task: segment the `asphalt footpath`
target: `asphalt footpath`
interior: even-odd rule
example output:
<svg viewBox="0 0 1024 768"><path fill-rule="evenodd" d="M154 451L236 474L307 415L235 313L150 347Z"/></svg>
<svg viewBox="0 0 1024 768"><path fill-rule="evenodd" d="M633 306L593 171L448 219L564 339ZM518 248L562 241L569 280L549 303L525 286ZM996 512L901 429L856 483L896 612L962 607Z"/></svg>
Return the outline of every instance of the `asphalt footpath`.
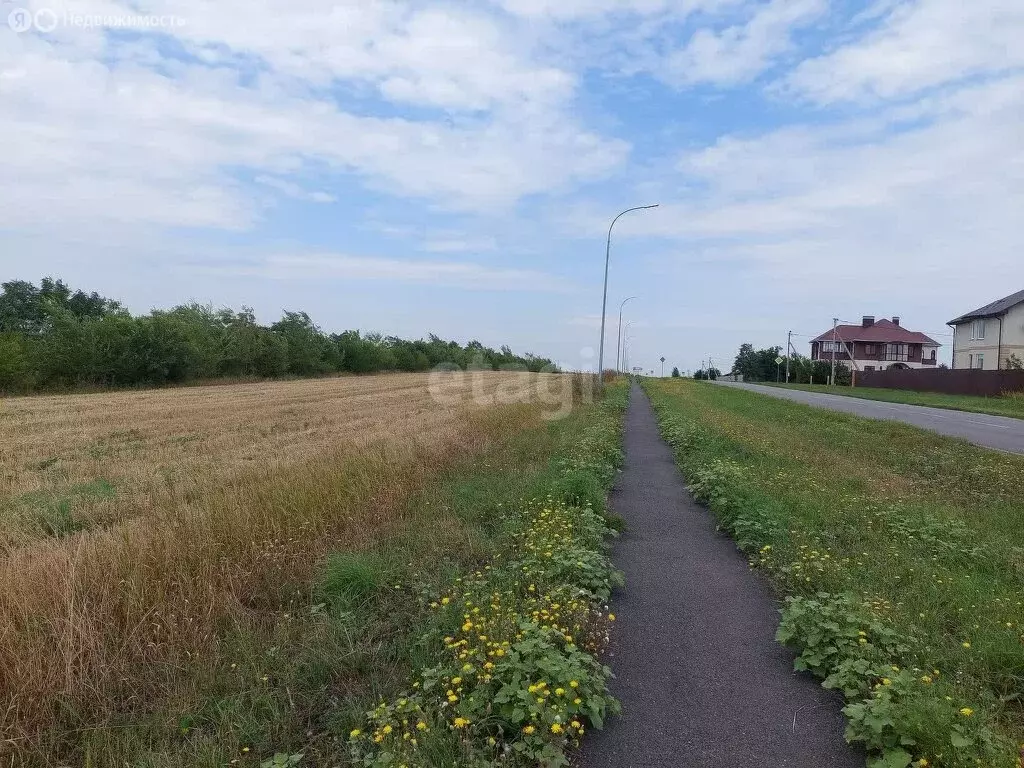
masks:
<svg viewBox="0 0 1024 768"><path fill-rule="evenodd" d="M751 568L729 538L717 532L711 514L691 500L669 447L661 440L648 398L635 384L626 420L624 468L609 499L612 510L626 520L627 530L614 546L614 559L628 581L612 600L616 619L609 663L616 676L612 689L623 705L623 714L587 735L578 763L584 768L832 768L864 768L864 755L844 743L841 696L824 689L810 676L792 672L793 655L773 639L779 621L778 602L765 580Z"/></svg>

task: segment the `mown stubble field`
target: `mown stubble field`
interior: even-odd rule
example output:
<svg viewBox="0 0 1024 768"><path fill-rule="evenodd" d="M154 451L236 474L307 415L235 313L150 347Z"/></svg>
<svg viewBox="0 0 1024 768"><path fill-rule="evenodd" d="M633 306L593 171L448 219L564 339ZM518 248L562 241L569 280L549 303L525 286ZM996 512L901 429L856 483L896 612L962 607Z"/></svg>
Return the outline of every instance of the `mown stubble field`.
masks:
<svg viewBox="0 0 1024 768"><path fill-rule="evenodd" d="M0 554L7 554L30 542L172 509L208 487L242 475L297 463L344 446L354 447L378 440L405 437L421 440L449 427L465 405L492 394L519 374L481 374L475 382L467 376L443 384L443 397L432 397L429 373L239 384L98 394L13 398L0 402Z"/></svg>
<svg viewBox="0 0 1024 768"><path fill-rule="evenodd" d="M308 582L322 553L355 548L387 527L402 499L437 472L502 436L541 422L545 408L533 394L564 390L558 375L507 373L453 374L437 379L437 374L411 374L212 386L165 390L7 399L0 404L0 754L59 754L69 735L188 695L205 668L216 664L224 626L257 621L261 611L279 611L296 598L296 586Z"/></svg>

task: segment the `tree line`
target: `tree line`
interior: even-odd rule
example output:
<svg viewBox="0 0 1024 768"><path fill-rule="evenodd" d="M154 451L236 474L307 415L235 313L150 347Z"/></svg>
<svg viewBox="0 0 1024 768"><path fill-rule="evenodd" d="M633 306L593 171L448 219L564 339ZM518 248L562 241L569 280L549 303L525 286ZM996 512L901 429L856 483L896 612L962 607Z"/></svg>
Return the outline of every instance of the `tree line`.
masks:
<svg viewBox="0 0 1024 768"><path fill-rule="evenodd" d="M786 381L786 363L776 364L776 358L783 357L781 345L756 351L752 344L745 343L740 346L738 354L733 365L733 373L742 374L745 381L761 382ZM792 354L789 359L790 383L804 384L809 383L823 384L827 383L831 374L831 362L826 360L813 360L799 354ZM836 365L836 384L849 386L851 375L850 369L844 365Z"/></svg>
<svg viewBox="0 0 1024 768"><path fill-rule="evenodd" d="M442 365L488 369L555 370L552 361L531 354L515 355L506 345L497 351L473 340L464 345L432 335L413 341L356 330L325 334L304 311L285 311L281 319L267 327L258 323L251 307L237 311L193 303L133 316L121 303L94 292L84 293L48 276L37 286L24 280L0 283L0 391L15 392L70 388L155 386L221 378L268 378L316 376L342 372L423 371Z"/></svg>

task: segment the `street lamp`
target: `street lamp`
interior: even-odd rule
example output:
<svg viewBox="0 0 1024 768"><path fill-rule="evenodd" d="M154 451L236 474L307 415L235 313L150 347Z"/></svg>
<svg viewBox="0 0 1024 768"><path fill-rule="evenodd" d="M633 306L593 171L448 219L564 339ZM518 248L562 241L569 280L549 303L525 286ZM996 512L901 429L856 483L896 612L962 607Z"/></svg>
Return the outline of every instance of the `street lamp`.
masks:
<svg viewBox="0 0 1024 768"><path fill-rule="evenodd" d="M599 382L599 386L603 386L603 354L605 334L605 327L607 294L611 239L613 227L620 217L632 211L651 209L658 207L657 203L656 205L640 206L627 209L616 216L612 221L609 227L606 250L606 259L604 275L604 284L602 306L601 335L599 349L599 369L598 374Z"/></svg>
<svg viewBox="0 0 1024 768"><path fill-rule="evenodd" d="M625 333L623 334L622 349L622 363L624 371L627 375L630 373L629 368L628 354L629 346L629 330L635 321L627 321L625 328Z"/></svg>
<svg viewBox="0 0 1024 768"><path fill-rule="evenodd" d="M620 309L618 321L618 334L616 354L616 372L620 372L620 355L621 345L622 323L622 314L624 305L629 301L639 297L632 296L625 299L620 305Z"/></svg>

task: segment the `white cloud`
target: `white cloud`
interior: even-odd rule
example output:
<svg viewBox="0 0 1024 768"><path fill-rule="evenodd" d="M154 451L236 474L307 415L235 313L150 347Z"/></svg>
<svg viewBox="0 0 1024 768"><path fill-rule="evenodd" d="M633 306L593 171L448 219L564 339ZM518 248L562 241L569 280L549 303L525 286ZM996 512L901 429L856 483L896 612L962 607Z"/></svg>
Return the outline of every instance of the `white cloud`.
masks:
<svg viewBox="0 0 1024 768"><path fill-rule="evenodd" d="M751 137L728 136L682 157L678 166L689 191L684 197L642 217L623 220L619 236L662 236L688 244L675 258L681 263L714 262L733 264L744 279L769 280L775 295L805 301L815 294L832 296L836 301L869 297L899 306L958 306L967 277L994 295L1019 279L1024 237L1017 223L1024 199L1024 75L996 82L970 86L917 105L916 122L904 124L888 115L831 126L801 125Z"/></svg>
<svg viewBox="0 0 1024 768"><path fill-rule="evenodd" d="M330 3L319 0L266 0L256 5L238 0L144 0L136 4L118 0L30 0L28 8L52 7L61 16L66 10L100 16L145 13L178 17L185 23L160 29L209 65L231 68L260 66L269 76L293 78L298 83L324 85L336 80L358 82L376 89L388 99L456 110L480 110L502 105L520 106L526 103L558 102L570 95L575 86L573 75L534 60L506 31L492 15L473 9L469 4L417 3L408 0ZM58 28L55 34L69 44L84 45L88 37L86 30Z"/></svg>
<svg viewBox="0 0 1024 768"><path fill-rule="evenodd" d="M56 217L65 223L104 220L122 224L247 229L262 216L262 202L234 176L240 168L274 180L280 193L293 196L302 186L292 177L312 163L336 175L356 174L370 187L400 196L427 199L450 209L485 210L509 206L526 195L547 193L612 171L628 154L629 146L584 130L564 110L572 79L501 51L502 42L484 22L444 14L408 13L393 19L395 3L368 3L364 17L348 8L349 24L298 5L276 18L266 7L186 4L174 10L188 20L181 41L219 61L217 68L164 58L155 38L134 42L128 50L99 30L63 29L48 37L0 30L0 71L19 74L0 79L0 173L18 183L0 187L0 227L47 228ZM365 77L391 99L491 110L465 119L376 117L348 108L347 98L314 89L319 77ZM403 21L402 35L359 44L374 49L355 53L325 37L321 22L350 36ZM245 74L255 65L245 56L258 56L265 71L255 79ZM223 39L215 46L211 30L221 31ZM464 46L445 36L463 34ZM325 202L330 193L312 194ZM468 43L478 33L477 49Z"/></svg>
<svg viewBox="0 0 1024 768"><path fill-rule="evenodd" d="M423 243L422 250L433 253L461 253L493 251L497 249L497 241L493 238L488 237L474 238L463 237L455 233L450 234L441 234L427 240Z"/></svg>
<svg viewBox="0 0 1024 768"><path fill-rule="evenodd" d="M664 11L673 8L674 4L666 0L497 0L498 4L510 13L530 18L553 18L561 21L604 16L613 13L623 13L647 15Z"/></svg>
<svg viewBox="0 0 1024 768"><path fill-rule="evenodd" d="M255 263L196 267L197 271L207 274L255 276L278 280L333 278L352 280L377 280L409 282L480 289L505 290L523 290L537 292L564 292L570 289L563 279L546 273L530 270L489 267L469 262L407 260L332 253L297 253L271 255Z"/></svg>
<svg viewBox="0 0 1024 768"><path fill-rule="evenodd" d="M293 199L319 203L330 203L338 201L335 196L322 191L310 191L297 184L278 178L265 175L260 175L254 178L255 182L274 189L288 197Z"/></svg>
<svg viewBox="0 0 1024 768"><path fill-rule="evenodd" d="M784 82L784 88L823 103L857 99L902 97L930 87L961 81L972 76L991 74L1024 67L1024 3L1014 0L918 0L894 6L878 28L861 39L842 46L823 56L803 62Z"/></svg>
<svg viewBox="0 0 1024 768"><path fill-rule="evenodd" d="M599 330L601 326L601 316L598 314L586 314L572 317L567 321L568 325L592 329Z"/></svg>
<svg viewBox="0 0 1024 768"><path fill-rule="evenodd" d="M697 30L684 47L669 54L661 65L664 69L660 74L666 81L676 85L690 85L700 83L734 84L752 79L771 65L776 58L791 48L791 32L817 19L827 8L825 0L772 0L767 4L756 6L753 14L744 24L731 26L720 31L704 28Z"/></svg>

